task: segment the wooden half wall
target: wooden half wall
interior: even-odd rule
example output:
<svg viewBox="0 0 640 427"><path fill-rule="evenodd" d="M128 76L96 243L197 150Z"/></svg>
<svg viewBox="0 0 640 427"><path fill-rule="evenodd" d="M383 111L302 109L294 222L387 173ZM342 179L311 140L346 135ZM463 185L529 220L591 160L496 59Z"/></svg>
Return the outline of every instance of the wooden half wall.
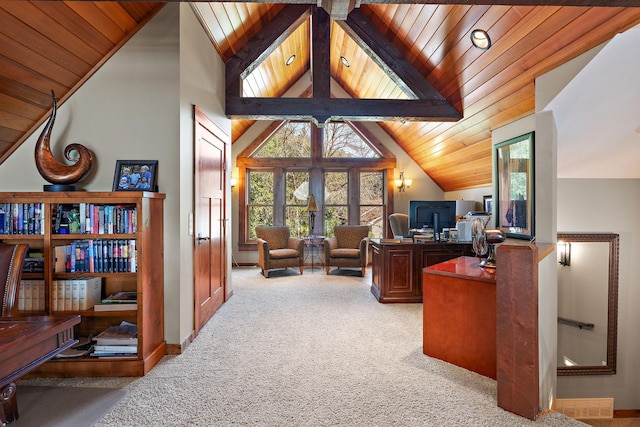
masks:
<svg viewBox="0 0 640 427"><path fill-rule="evenodd" d="M524 417L535 420L540 410L539 393L538 305L538 248L534 245L516 245L502 244L497 248L496 259L496 285L497 333L496 337L497 359L497 401L499 407Z"/></svg>

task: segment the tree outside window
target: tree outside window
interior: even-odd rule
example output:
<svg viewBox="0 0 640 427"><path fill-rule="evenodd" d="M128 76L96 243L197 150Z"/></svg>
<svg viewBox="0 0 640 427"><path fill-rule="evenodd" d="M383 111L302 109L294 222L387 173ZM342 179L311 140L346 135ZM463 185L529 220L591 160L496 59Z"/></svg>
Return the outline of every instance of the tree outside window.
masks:
<svg viewBox="0 0 640 427"><path fill-rule="evenodd" d="M285 225L289 226L292 236L299 237L309 235L309 216L307 210L309 190L309 173L305 171L298 172L288 171L285 175Z"/></svg>
<svg viewBox="0 0 640 427"><path fill-rule="evenodd" d="M344 225L348 224L349 213L348 194L348 172L325 172L325 193L323 214L324 220L324 235L329 237L333 236L333 229L335 225Z"/></svg>
<svg viewBox="0 0 640 427"><path fill-rule="evenodd" d="M248 206L249 226L249 235L251 239L256 239L255 227L263 225L274 225L274 173L261 171L249 171L248 176L248 186L249 202Z"/></svg>
<svg viewBox="0 0 640 427"><path fill-rule="evenodd" d="M384 201L384 192L385 188L384 181L384 173L378 171L374 172L360 172L360 224L369 226L371 231L370 235L373 237L383 237L385 222L386 215Z"/></svg>

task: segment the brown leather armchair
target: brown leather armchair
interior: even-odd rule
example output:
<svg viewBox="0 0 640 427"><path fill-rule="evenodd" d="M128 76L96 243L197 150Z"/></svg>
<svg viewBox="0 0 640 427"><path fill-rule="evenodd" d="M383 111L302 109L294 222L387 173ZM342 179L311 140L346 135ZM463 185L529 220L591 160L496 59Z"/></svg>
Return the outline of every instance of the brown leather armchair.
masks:
<svg viewBox="0 0 640 427"><path fill-rule="evenodd" d="M286 226L263 226L261 227L256 227L256 231L258 247L258 266L261 267L264 277L268 279L269 270L292 267L298 267L301 275L304 270L304 240L290 237L290 229Z"/></svg>
<svg viewBox="0 0 640 427"><path fill-rule="evenodd" d="M359 226L334 226L334 236L325 240L324 245L326 274L329 274L331 265L340 268L344 267L353 268L361 268L361 276L365 277L366 268L368 261L368 244L369 226Z"/></svg>
<svg viewBox="0 0 640 427"><path fill-rule="evenodd" d="M22 269L28 248L28 244L0 244L0 296L1 300L0 313L0 317L14 317L18 315L18 299L19 287L22 275Z"/></svg>

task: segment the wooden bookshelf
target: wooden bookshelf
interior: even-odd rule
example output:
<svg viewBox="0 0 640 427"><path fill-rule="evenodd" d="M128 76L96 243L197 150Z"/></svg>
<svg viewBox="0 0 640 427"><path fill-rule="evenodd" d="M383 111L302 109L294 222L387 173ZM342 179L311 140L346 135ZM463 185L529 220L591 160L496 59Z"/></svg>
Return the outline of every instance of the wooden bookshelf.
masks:
<svg viewBox="0 0 640 427"><path fill-rule="evenodd" d="M37 315L59 315L80 314L81 322L73 329L76 337L96 335L109 326L125 321L136 324L138 328L138 354L131 358L104 358L90 357L58 359L47 362L29 375L33 377L120 376L143 376L153 368L165 354L164 328L163 213L164 194L149 192L42 192L0 193L0 209L6 204L40 204L40 212L45 218L24 220L25 226L21 233L15 230L7 233L6 227L0 227L0 243L27 243L32 249L40 249L44 255L44 273L28 273L28 278L45 280L45 312L28 312ZM67 272L55 271L55 247L87 239L116 240L135 240L135 271L97 271ZM51 284L53 280L87 277L102 277L102 298L120 291L136 291L138 295L138 310L96 312L92 310L78 311L53 311ZM79 205L114 206L128 207L135 210L135 228L126 233L120 231L116 234L86 228L84 233L56 234L55 214L59 206ZM33 225L40 220L39 226Z"/></svg>

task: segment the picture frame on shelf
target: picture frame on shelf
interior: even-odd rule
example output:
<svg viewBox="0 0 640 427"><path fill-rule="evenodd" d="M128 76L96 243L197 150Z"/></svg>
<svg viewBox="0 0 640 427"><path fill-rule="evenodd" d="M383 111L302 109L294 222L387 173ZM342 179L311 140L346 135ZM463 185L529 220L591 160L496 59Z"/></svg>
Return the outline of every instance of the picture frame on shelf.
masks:
<svg viewBox="0 0 640 427"><path fill-rule="evenodd" d="M495 145L495 170L498 181L496 198L497 202L494 208L497 229L503 231L507 237L530 240L535 236L535 223L534 176L534 132L530 132Z"/></svg>
<svg viewBox="0 0 640 427"><path fill-rule="evenodd" d="M113 184L112 191L148 191L157 192L157 180L158 160L117 160Z"/></svg>
<svg viewBox="0 0 640 427"><path fill-rule="evenodd" d="M483 196L483 208L485 213L492 214L493 212L493 199L491 195L487 195Z"/></svg>

